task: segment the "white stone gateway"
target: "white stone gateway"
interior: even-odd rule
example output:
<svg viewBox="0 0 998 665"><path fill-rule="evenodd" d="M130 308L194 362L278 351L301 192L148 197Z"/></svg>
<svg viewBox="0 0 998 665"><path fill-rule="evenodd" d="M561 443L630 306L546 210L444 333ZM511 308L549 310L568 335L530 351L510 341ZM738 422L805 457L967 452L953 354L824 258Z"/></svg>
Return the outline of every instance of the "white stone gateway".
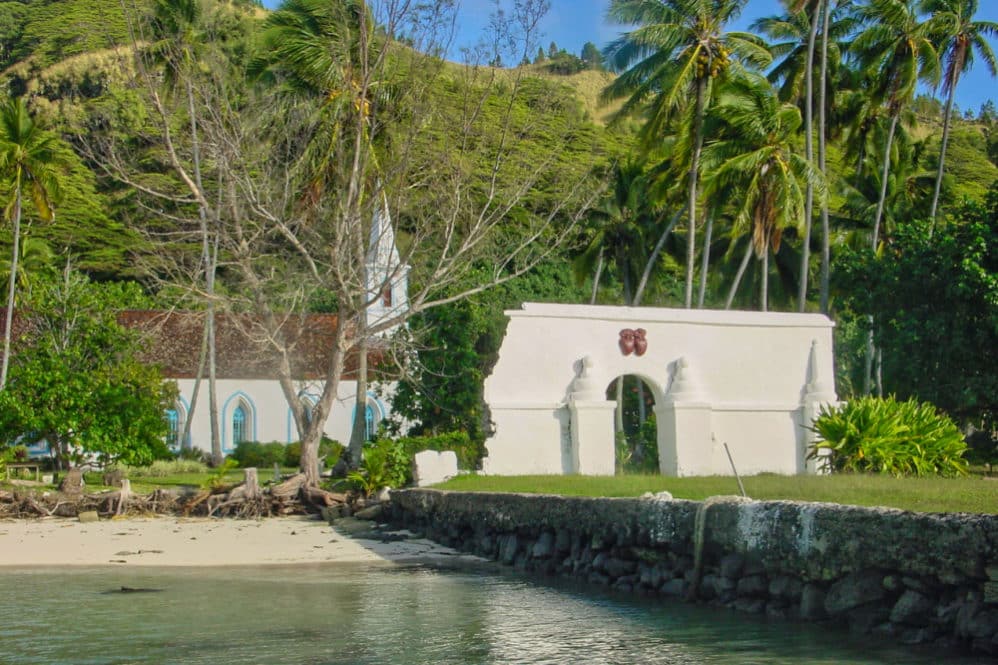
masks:
<svg viewBox="0 0 998 665"><path fill-rule="evenodd" d="M730 475L732 470L723 446L727 443L739 473L813 473L818 469L805 455L815 436L809 428L822 404L837 402L833 386L832 321L824 315L525 303L522 309L505 312L511 318L495 369L484 385L495 431L487 441L483 470L486 474L614 474L614 402L605 397L612 380L623 375L637 375L650 387L654 397L661 473L671 476Z"/></svg>

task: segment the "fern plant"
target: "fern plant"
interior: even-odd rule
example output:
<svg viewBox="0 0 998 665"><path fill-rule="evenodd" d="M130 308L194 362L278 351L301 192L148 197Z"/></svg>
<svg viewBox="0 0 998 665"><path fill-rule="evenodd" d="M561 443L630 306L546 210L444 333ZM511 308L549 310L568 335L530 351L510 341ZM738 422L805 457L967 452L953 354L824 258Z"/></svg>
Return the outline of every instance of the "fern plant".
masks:
<svg viewBox="0 0 998 665"><path fill-rule="evenodd" d="M812 445L809 455L812 459L826 454L833 470L882 473L898 476L924 476L929 475L958 476L967 474L967 463L963 456L967 447L962 434L954 422L929 403L920 403L913 399L899 403L893 396L882 398L868 396L859 398L839 406L823 407L812 428L824 439Z"/></svg>

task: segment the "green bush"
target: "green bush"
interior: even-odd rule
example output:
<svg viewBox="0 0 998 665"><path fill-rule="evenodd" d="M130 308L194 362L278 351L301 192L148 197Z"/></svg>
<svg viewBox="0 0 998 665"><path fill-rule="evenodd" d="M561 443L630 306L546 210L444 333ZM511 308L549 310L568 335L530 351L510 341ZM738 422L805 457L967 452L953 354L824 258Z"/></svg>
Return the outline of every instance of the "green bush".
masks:
<svg viewBox="0 0 998 665"><path fill-rule="evenodd" d="M272 467L275 463L280 465L285 461L286 445L279 442L262 443L258 442L246 441L237 444L231 456L242 468L254 467L259 468L265 468Z"/></svg>
<svg viewBox="0 0 998 665"><path fill-rule="evenodd" d="M335 440L323 437L320 443L318 454L319 459L323 460L326 468L332 468L339 460L345 448L341 443ZM287 444L284 448L283 466L287 467L299 467L302 443L298 441Z"/></svg>
<svg viewBox="0 0 998 665"><path fill-rule="evenodd" d="M833 470L883 473L898 476L918 476L933 475L954 476L967 474L967 463L963 456L967 447L962 434L953 421L930 404L910 400L900 403L893 396L885 398L862 397L836 407L824 407L812 427L824 440L813 445L809 455L812 459L825 452L830 452L829 461Z"/></svg>
<svg viewBox="0 0 998 665"><path fill-rule="evenodd" d="M398 488L408 483L411 477L412 455L407 452L402 442L386 438L364 444L363 459L360 469L350 472L346 477L359 490L369 495L384 487Z"/></svg>
<svg viewBox="0 0 998 665"><path fill-rule="evenodd" d="M118 465L110 466L107 470L118 469L125 473L126 477L133 479L143 477L160 478L182 474L205 473L209 470L207 466L203 461L177 458L172 460L158 460L147 466L134 466Z"/></svg>
<svg viewBox="0 0 998 665"><path fill-rule="evenodd" d="M399 443L407 454L411 466L413 458L416 453L424 450L445 451L454 451L457 457L459 469L475 471L485 453L484 443L472 440L466 431L455 431L434 435L419 436L399 438Z"/></svg>

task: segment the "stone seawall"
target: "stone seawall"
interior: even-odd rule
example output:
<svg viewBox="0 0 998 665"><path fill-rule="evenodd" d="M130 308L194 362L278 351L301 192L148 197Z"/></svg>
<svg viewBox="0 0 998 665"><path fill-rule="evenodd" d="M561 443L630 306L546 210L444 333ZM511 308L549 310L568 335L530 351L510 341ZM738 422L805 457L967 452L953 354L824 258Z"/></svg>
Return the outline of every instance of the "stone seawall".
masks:
<svg viewBox="0 0 998 665"><path fill-rule="evenodd" d="M928 514L814 503L746 501L738 497L716 497L703 502L654 498L627 499L451 492L415 489L391 492L392 522L404 525L442 543L528 571L577 577L624 591L680 597L783 618L838 623L855 631L907 643L933 643L942 648L998 655L998 515Z"/></svg>

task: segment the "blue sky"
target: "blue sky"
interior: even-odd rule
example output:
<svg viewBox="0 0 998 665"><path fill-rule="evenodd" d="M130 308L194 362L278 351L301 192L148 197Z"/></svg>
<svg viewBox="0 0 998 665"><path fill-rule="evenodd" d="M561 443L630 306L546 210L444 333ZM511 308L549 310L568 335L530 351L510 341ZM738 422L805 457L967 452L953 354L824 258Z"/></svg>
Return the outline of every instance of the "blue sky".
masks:
<svg viewBox="0 0 998 665"><path fill-rule="evenodd" d="M600 49L626 29L621 26L608 24L603 20L609 0L550 0L551 8L540 24L542 35L538 42L546 48L552 40L560 47L578 55L584 43L592 40ZM973 70L962 78L957 91L957 102L961 108L977 111L986 99L998 99L998 80L991 78L983 64L977 61ZM471 45L477 42L495 7L495 0L457 0L460 4L458 23L457 46ZM744 29L757 18L782 13L779 0L749 0L741 17L731 28L736 30ZM998 21L998 0L981 0L977 20ZM273 8L279 4L279 0L263 0L265 6ZM998 41L992 40L992 47L998 52Z"/></svg>

